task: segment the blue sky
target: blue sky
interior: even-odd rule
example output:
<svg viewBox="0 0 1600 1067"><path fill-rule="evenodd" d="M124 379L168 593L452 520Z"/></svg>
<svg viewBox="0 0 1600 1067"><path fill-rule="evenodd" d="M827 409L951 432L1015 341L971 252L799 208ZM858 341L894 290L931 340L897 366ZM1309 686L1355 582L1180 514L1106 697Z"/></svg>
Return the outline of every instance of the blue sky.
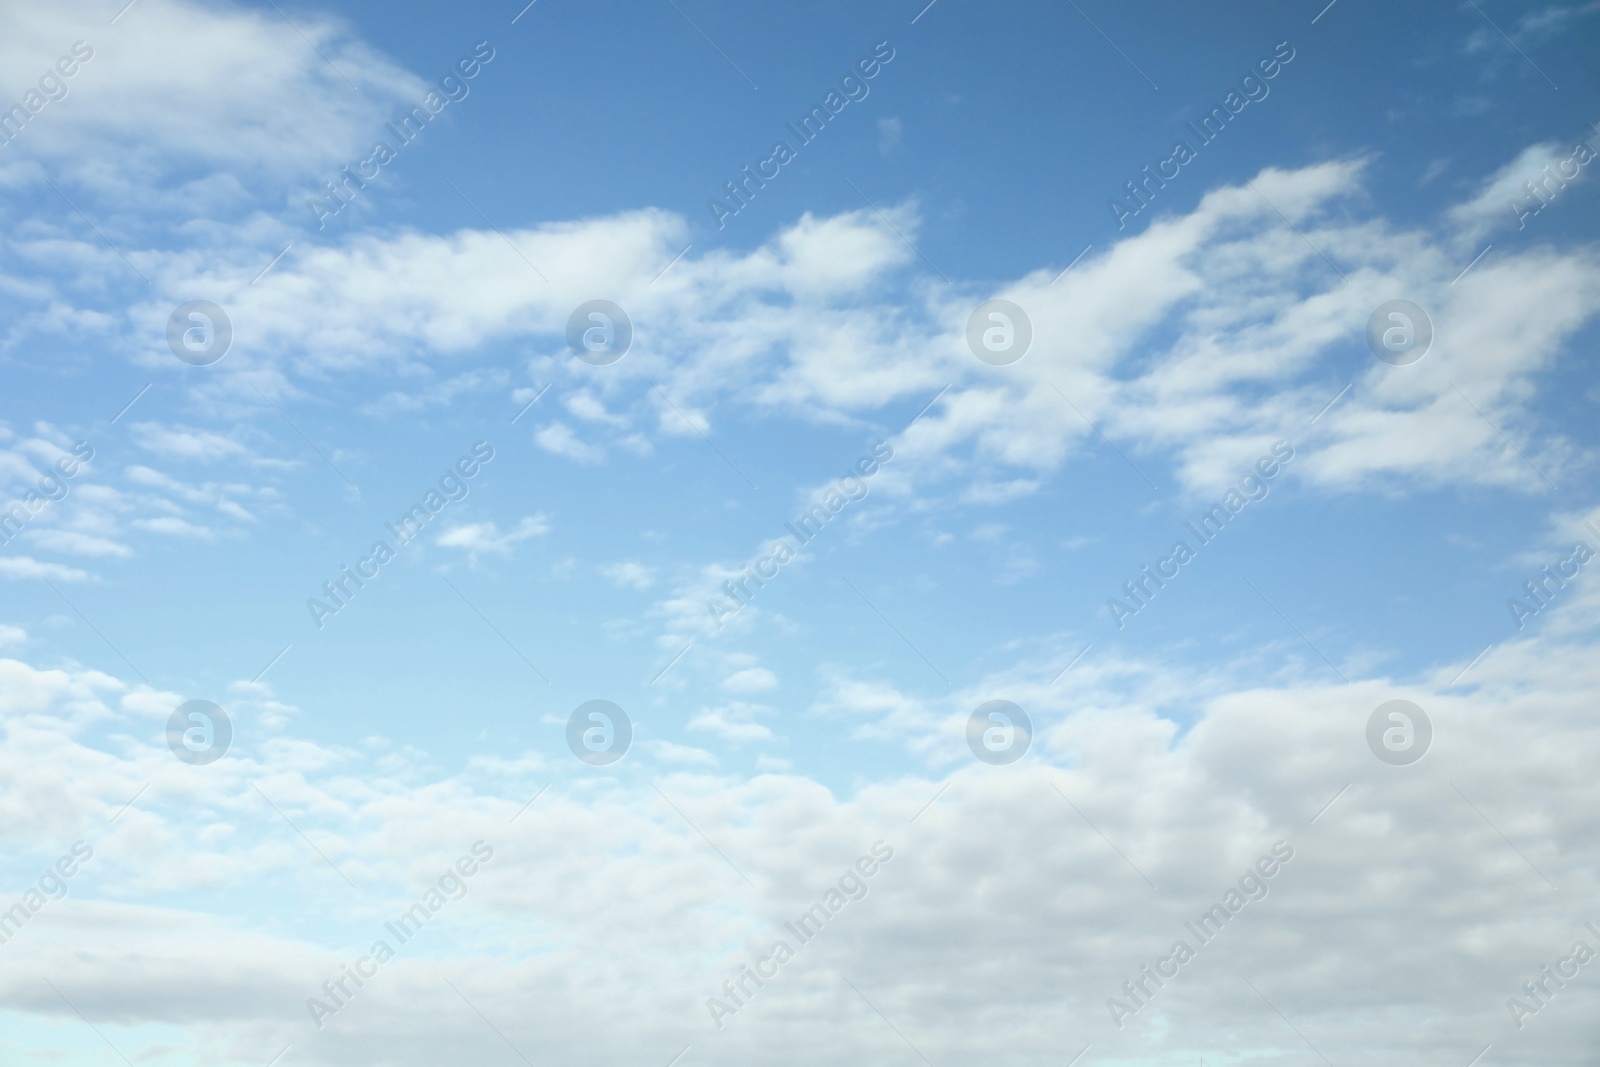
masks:
<svg viewBox="0 0 1600 1067"><path fill-rule="evenodd" d="M1600 539L1592 334L1600 285L1598 4L1474 3L1401 11L1358 0L1169 10L1107 3L874 5L304 5L77 2L0 14L0 104L26 119L0 150L0 493L26 520L0 550L0 822L16 897L78 839L97 854L1 951L8 1060L184 1063L405 1062L464 1048L485 1059L730 1062L776 1046L796 1064L867 1047L882 1059L1112 1063L1358 1056L1576 1063L1593 1046L1588 969L1532 1020L1505 1002L1581 935L1591 888L1595 580L1584 565L1538 604L1523 585ZM1232 935L1123 1028L1106 1019L1119 985L1280 838L1300 853ZM880 838L897 850L865 897L732 1021L706 1022L720 985ZM500 851L383 980L320 1028L305 1002L479 838ZM893 457L735 614L724 588L875 448ZM1388 767L1362 738L1375 707L1403 697L1433 717L1429 758ZM597 698L623 707L635 733L622 760L596 768L567 749L568 715ZM167 718L191 698L225 707L234 739L217 762L190 766L167 747ZM972 709L993 699L1021 705L1035 731L1019 761L989 765L965 741ZM1033 338L1022 359L996 367L968 348L968 317L993 298L1023 309ZM594 366L568 347L568 317L595 299L620 305L633 327L622 359ZM189 300L221 307L233 337L219 361L193 366L168 347L168 317ZM1421 306L1435 336L1420 362L1375 359L1367 320L1395 299ZM407 546L386 530L477 448L476 470ZM333 616L307 604L383 539L396 553ZM1187 530L1275 451L1279 462L1209 544ZM709 204L783 140L794 154L734 215ZM394 153L336 215L310 205L382 140ZM1194 553L1144 605L1124 592L1183 538ZM1126 192L1183 140L1193 152L1143 206ZM81 441L93 454L33 509L26 496ZM834 91L837 112L809 144L788 128ZM580 1024L622 999L635 1018L599 1033ZM1232 117L1209 144L1192 131L1216 107ZM388 125L438 106L410 144Z"/></svg>

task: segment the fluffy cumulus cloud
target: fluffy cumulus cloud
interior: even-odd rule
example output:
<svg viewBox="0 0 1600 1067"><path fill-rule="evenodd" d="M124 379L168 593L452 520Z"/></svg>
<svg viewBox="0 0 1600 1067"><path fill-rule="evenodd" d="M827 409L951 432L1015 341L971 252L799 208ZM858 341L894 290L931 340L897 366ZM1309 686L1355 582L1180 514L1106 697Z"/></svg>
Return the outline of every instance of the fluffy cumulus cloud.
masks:
<svg viewBox="0 0 1600 1067"><path fill-rule="evenodd" d="M651 281L684 245L685 221L653 209L508 233L362 235L312 250L249 285L255 261L198 272L190 260L151 251L149 267L164 285L216 293L236 322L250 324L252 377L291 394L326 376L433 363L444 380L459 381L458 365L485 345L525 339L558 354L569 313L595 291L613 292L637 326L632 350L603 377L573 360L549 361L577 425L558 419L537 425L538 446L580 464L600 464L618 427L637 427L626 447L648 448L640 432L705 433L737 407L772 412L801 421L870 421L951 387L906 436L895 478L931 490L950 480L994 502L1025 494L1103 432L1131 454L1168 460L1186 491L1211 492L1279 438L1318 452L1293 475L1336 490L1396 479L1427 486L1463 482L1544 491L1528 462L1553 480L1584 456L1530 413L1534 380L1561 365L1598 302L1600 264L1591 252L1537 247L1493 256L1456 282L1471 256L1455 238L1499 200L1506 176L1494 175L1435 232L1363 214L1364 164L1346 161L1259 173L1250 184L1213 190L1188 214L1166 217L1080 262L1065 277L1046 267L986 291L933 282L898 235L869 210L797 222L751 253L689 253L655 284ZM1401 297L1427 308L1436 332L1428 359L1399 369L1372 360L1363 337L1375 307ZM967 316L990 296L1014 301L1030 318L1034 341L1022 361L1000 369L978 362L966 346ZM210 433L150 427L146 446L174 454L223 455L241 446ZM156 300L129 313L157 363L169 302ZM255 396L240 370L223 372L238 401ZM894 229L915 233L916 213L903 207Z"/></svg>
<svg viewBox="0 0 1600 1067"><path fill-rule="evenodd" d="M524 516L513 529L501 531L493 521L452 526L441 533L437 539L438 545L465 551L474 557L482 553L508 555L518 543L548 532L550 528L544 515Z"/></svg>
<svg viewBox="0 0 1600 1067"><path fill-rule="evenodd" d="M188 168L201 167L214 172L186 189L203 203L239 203L232 186L262 179L304 179L348 162L399 105L422 99L426 82L377 53L326 14L213 5L184 0L142 0L120 14L99 3L65 0L57 5L8 7L0 40L0 66L7 105L39 87L39 78L57 75L45 90L51 98L0 152L0 169L8 183L38 180L22 163L30 158L69 168L74 178L107 190L150 192L163 180L182 185ZM106 158L123 159L124 169L98 167L88 161ZM62 77L56 62L65 55L74 73Z"/></svg>
<svg viewBox="0 0 1600 1067"><path fill-rule="evenodd" d="M1516 183L1562 155L1556 144L1536 143L1442 214L1436 227L1398 225L1372 213L1359 159L1263 171L1247 184L1213 190L1189 213L1168 217L1087 257L1062 278L1049 266L989 288L940 284L910 248L920 221L915 205L798 219L751 252L691 251L660 275L686 245L687 221L655 208L521 229L352 234L306 247L260 279L258 251L222 247L203 257L141 244L125 250L156 291L126 314L64 320L42 307L22 319L31 328L136 343L135 358L166 367L165 322L174 301L202 291L226 307L237 328L241 358L224 365L212 397L259 407L262 394L303 395L328 378L425 367L423 397L482 387L489 379L464 364L488 346L524 341L557 355L571 310L597 292L613 293L637 326L629 356L603 376L569 359L548 361L578 427L547 419L536 430L539 446L579 464L600 464L608 449L593 437L632 427L627 448L647 450L649 433L705 432L738 408L808 421L867 421L951 387L908 437L897 476L923 486L958 477L970 499L998 502L1035 491L1038 473L1056 470L1101 430L1131 453L1170 460L1184 489L1207 492L1280 437L1320 448L1294 475L1336 488L1396 477L1430 485L1463 481L1539 489L1517 447L1552 481L1578 457L1574 446L1530 423L1531 382L1560 363L1595 308L1600 266L1591 252L1537 247L1496 255L1456 282L1481 231L1516 221L1504 206ZM327 63L279 16L207 13L159 0L129 12L116 31L162 36L168 22L193 20L184 54L211 55L271 53L272 63L228 62L296 87L284 92L234 86L243 95L325 107L371 107L333 73L348 66L397 94L422 91L351 41ZM95 97L67 97L76 118L167 137L151 114L208 122L190 108L161 108L145 97L215 80L163 59L139 58L149 75L117 99L146 117L138 122ZM1435 323L1434 355L1413 368L1390 368L1367 357L1362 335L1374 307L1400 297L1422 304ZM1020 363L992 369L966 349L967 316L990 296L1015 301L1030 317L1034 341ZM236 438L189 427L139 426L145 446L171 455L224 458L244 447ZM113 250L63 232L39 237L76 259L114 262ZM230 160L254 134L231 127L209 139L172 130L173 141L228 143ZM60 19L19 16L29 42L67 29ZM300 27L326 51L345 39L331 22ZM262 140L321 151L299 133L269 126ZM227 115L238 99L184 89ZM1314 426L1310 420L1348 383L1351 394ZM383 410L429 403L398 393ZM1402 448L1400 423L1421 430Z"/></svg>
<svg viewBox="0 0 1600 1067"><path fill-rule="evenodd" d="M906 744L928 770L838 795L795 773L724 776L688 745L646 744L617 772L548 760L537 748L480 759L443 778L405 757L326 748L299 736L262 686L243 686L232 706L241 743L218 763L196 768L172 759L160 733L164 695L96 673L2 660L5 796L0 815L17 887L81 841L93 854L8 937L0 997L12 1012L65 1029L81 1010L128 1057L153 1062L268 1059L287 1044L308 1063L424 1063L445 1054L502 1055L507 1040L532 1061L647 1062L690 1046L701 1063L905 1056L907 1041L933 1061L1039 1062L1092 1047L1113 1059L1157 1056L1180 1027L1188 1050L1221 1055L1245 1045L1272 1062L1300 1062L1315 1049L1338 1063L1380 1046L1406 1058L1463 1062L1489 1043L1515 1062L1580 1063L1586 1043L1581 984L1563 990L1540 967L1573 972L1575 943L1600 951L1594 877L1579 848L1595 834L1597 731L1588 704L1598 684L1593 594L1560 610L1580 626L1556 639L1508 641L1452 686L1459 663L1410 681L1368 675L1327 686L1286 667L1248 688L1147 663L1104 660L1052 692L1024 662L993 678L1035 709L1037 747L1018 764L988 767L970 759L957 706L855 687L836 706L896 727L860 744ZM1364 737L1370 711L1397 697L1423 706L1433 722L1433 746L1420 762L1400 768L1376 760ZM295 924L236 895L249 885L298 901ZM755 728L750 705L702 710L703 729ZM592 1026L621 1002L629 1027Z"/></svg>

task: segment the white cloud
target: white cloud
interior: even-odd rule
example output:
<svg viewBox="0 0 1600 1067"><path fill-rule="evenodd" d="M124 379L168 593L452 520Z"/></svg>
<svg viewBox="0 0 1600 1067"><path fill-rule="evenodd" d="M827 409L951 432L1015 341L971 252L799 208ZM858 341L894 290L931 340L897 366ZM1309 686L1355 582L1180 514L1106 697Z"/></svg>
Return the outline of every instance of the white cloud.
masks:
<svg viewBox="0 0 1600 1067"><path fill-rule="evenodd" d="M706 750L663 740L657 739L644 742L650 752L661 762L691 766L715 767L718 761L714 754Z"/></svg>
<svg viewBox="0 0 1600 1067"><path fill-rule="evenodd" d="M182 518L174 516L167 516L150 519L137 519L132 522L132 526L152 532L183 538L209 540L215 537L215 533L208 528L194 524Z"/></svg>
<svg viewBox="0 0 1600 1067"><path fill-rule="evenodd" d="M609 413L602 402L590 392L586 390L580 390L569 396L564 402L564 406L575 416L584 420L613 426L626 426L627 420Z"/></svg>
<svg viewBox="0 0 1600 1067"><path fill-rule="evenodd" d="M582 464L595 464L604 459L604 449L581 441L566 424L557 422L541 427L534 435L534 440L537 445L547 451Z"/></svg>
<svg viewBox="0 0 1600 1067"><path fill-rule="evenodd" d="M902 145L903 137L903 122L896 117L881 118L877 121L878 135L878 150L881 155L888 157L899 151Z"/></svg>
<svg viewBox="0 0 1600 1067"><path fill-rule="evenodd" d="M283 374L338 374L419 360L444 361L487 342L525 335L559 338L571 308L599 287L616 294L637 324L633 349L601 380L569 358L548 365L573 383L566 409L592 426L613 426L650 411L659 435L710 434L723 405L839 423L880 417L887 406L920 404L951 387L895 444L901 456L886 483L923 494L954 478L970 502L1000 504L1027 493L1085 449L1103 449L1091 421L1136 463L1168 464L1195 497L1213 492L1280 437L1328 453L1293 474L1336 491L1400 484L1525 484L1524 461L1455 391L1459 387L1553 479L1577 455L1544 426L1522 426L1533 381L1562 357L1591 312L1600 266L1589 253L1542 248L1494 253L1454 286L1468 259L1459 242L1493 199L1486 191L1461 207L1461 220L1430 233L1359 215L1365 169L1360 161L1334 161L1290 171L1267 168L1249 185L1211 190L1189 214L1157 216L1143 231L1086 256L1067 276L1045 267L986 291L899 280L918 261L872 212L802 218L754 252L688 254L654 287L649 280L682 246L685 221L655 210L507 233L558 282L530 287L517 257L497 233L359 235L283 264L254 287L223 271L205 285L257 326L261 360L279 362ZM1374 307L1401 294L1430 310L1439 354L1412 368L1392 368L1364 355L1363 331ZM989 368L965 349L965 323L975 303L992 295L1018 302L1032 319L1034 344L1012 368ZM534 433L538 447L586 465L603 461L606 449L556 420ZM225 447L210 438L142 430L178 455ZM1331 398L1355 353L1355 389L1312 428L1307 423ZM142 333L157 338L168 306L156 303L135 312ZM891 213L902 232L915 233L916 211L904 205ZM1396 447L1400 419L1423 447Z"/></svg>
<svg viewBox="0 0 1600 1067"><path fill-rule="evenodd" d="M28 530L28 539L48 550L70 554L95 557L113 556L125 558L134 554L127 546L107 538L59 528Z"/></svg>
<svg viewBox="0 0 1600 1067"><path fill-rule="evenodd" d="M1522 14L1510 27L1509 37L1496 24L1477 24L1463 42L1462 51L1468 55L1488 53L1493 57L1491 72L1512 64L1520 64L1525 57L1524 46L1530 49L1552 37L1568 30L1569 22L1600 11L1600 2L1565 6L1549 6ZM1506 49L1507 41L1512 42L1515 52ZM1521 59L1516 53L1524 53ZM1522 43L1516 44L1518 37Z"/></svg>
<svg viewBox="0 0 1600 1067"><path fill-rule="evenodd" d="M197 778L122 708L116 679L0 661L2 821L54 841L90 840L95 852L63 901L51 902L9 943L0 1001L24 1023L64 1017L32 975L47 974L131 1058L174 1063L141 1028L160 1023L208 1058L291 1044L306 1063L433 1063L442 1055L504 1055L500 1039L440 986L442 973L519 1048L582 1049L601 1062L647 1061L650 1049L694 1043L707 1064L906 1056L904 1043L843 981L847 977L933 1061L1020 1064L1071 1054L1088 1042L1115 1059L1279 1049L1294 1037L1238 976L1249 979L1335 1063L1372 1051L1439 1061L1492 1043L1519 1061L1576 1065L1588 1046L1577 985L1517 1030L1504 1001L1585 933L1578 924L1597 887L1581 856L1600 828L1592 693L1600 681L1592 620L1600 591L1555 609L1589 621L1579 637L1508 640L1474 667L1470 688L1449 686L1464 660L1412 681L1361 676L1334 687L1248 661L1199 677L1160 663L1091 658L1053 689L1041 664L1026 663L933 705L884 687L872 706L901 717L852 747L905 746L948 774L901 776L841 795L764 757L752 779L697 771L598 780L563 753L485 760L443 779L382 745L370 757L251 725L258 711L240 691L235 751ZM453 900L319 1032L303 1006L479 838L495 852ZM721 1029L712 1024L705 1001L767 948L877 840L894 851L847 906ZM1010 768L977 765L962 732L977 689L1003 688L1033 714L1035 750ZM1410 768L1380 764L1362 736L1369 711L1397 695L1423 704L1435 724L1433 750ZM1294 850L1258 899L1203 946L1185 929L1280 839ZM1111 1023L1105 1002L1180 938L1199 951L1121 1031ZM713 754L670 741L644 741L634 758L712 769ZM59 848L10 850L9 884L25 885ZM356 895L253 790L258 786L360 890ZM631 1025L596 1031L589 1022L625 997ZM939 975L965 974L992 992L976 1005ZM157 723L177 696L152 694L138 721ZM274 906L262 913L239 903L266 885ZM83 734L97 722L120 736L108 747ZM289 928L273 918L287 901L303 919ZM551 775L560 783L508 824ZM175 903L138 905L129 896L157 892Z"/></svg>
<svg viewBox="0 0 1600 1067"><path fill-rule="evenodd" d="M2 98L8 106L79 39L93 55L67 80L67 98L48 104L4 151L14 158L19 151L70 167L73 178L117 188L127 179L117 173L145 174L201 165L254 176L308 180L353 160L402 104L420 100L426 83L352 38L339 23L297 8L293 26L275 11L211 5L180 0L142 0L111 25L102 5L80 0L64 0L45 6L8 8L0 41L0 70L6 71ZM120 168L96 168L87 162L109 152L124 162ZM221 194L201 184L189 193L207 199Z"/></svg>
<svg viewBox="0 0 1600 1067"><path fill-rule="evenodd" d="M817 218L807 211L791 226L780 233L774 244L781 257L780 276L783 287L802 297L838 296L855 291L861 286L879 280L887 269L909 263L914 255L895 230L914 240L921 223L913 207L898 207L887 211L888 226L866 209L833 217ZM765 254L757 253L757 261Z"/></svg>
<svg viewBox="0 0 1600 1067"><path fill-rule="evenodd" d="M654 568L632 561L625 561L600 567L599 573L620 587L626 587L644 590L655 584L656 577Z"/></svg>
<svg viewBox="0 0 1600 1067"><path fill-rule="evenodd" d="M232 518L247 522L255 522L256 516L240 505L233 497L243 497L251 500L253 506L261 509L281 510L280 493L275 488L254 486L241 482L205 482L197 485L186 483L143 465L131 465L124 471L128 482L136 486L161 490L189 503L213 507ZM298 465L256 459L252 465L292 468Z"/></svg>
<svg viewBox="0 0 1600 1067"><path fill-rule="evenodd" d="M1520 230L1528 224L1519 220L1523 211L1539 205L1525 183L1534 183L1543 199L1548 200L1559 194L1564 186L1580 178L1583 172L1574 161L1567 166L1567 175L1562 175L1560 164L1572 156L1574 146L1552 141L1529 145L1513 160L1483 182L1479 191L1472 199L1452 206L1447 213L1449 219L1460 228L1460 239L1469 244L1496 230L1515 224Z"/></svg>
<svg viewBox="0 0 1600 1067"><path fill-rule="evenodd" d="M92 576L83 570L58 564L39 561L29 556L19 555L15 556L0 556L0 575L10 579L46 579L58 581L86 581Z"/></svg>
<svg viewBox="0 0 1600 1067"><path fill-rule="evenodd" d="M689 720L687 729L710 733L735 743L758 742L770 740L774 737L773 730L756 720L758 716L773 714L773 708L742 702L734 702L722 707L704 708Z"/></svg>
<svg viewBox="0 0 1600 1067"><path fill-rule="evenodd" d="M436 540L437 544L444 547L461 549L475 555L481 553L510 554L516 544L549 532L550 526L547 517L542 513L522 518L512 529L502 533L493 521L455 525L443 531Z"/></svg>
<svg viewBox="0 0 1600 1067"><path fill-rule="evenodd" d="M210 462L233 456L247 455L247 449L236 441L212 431L196 430L185 427L166 427L151 421L132 424L130 431L140 446L153 452L182 459Z"/></svg>
<svg viewBox="0 0 1600 1067"><path fill-rule="evenodd" d="M724 680L722 684L724 688L734 692L754 692L777 688L777 677L769 670L761 667L749 667L735 672Z"/></svg>

